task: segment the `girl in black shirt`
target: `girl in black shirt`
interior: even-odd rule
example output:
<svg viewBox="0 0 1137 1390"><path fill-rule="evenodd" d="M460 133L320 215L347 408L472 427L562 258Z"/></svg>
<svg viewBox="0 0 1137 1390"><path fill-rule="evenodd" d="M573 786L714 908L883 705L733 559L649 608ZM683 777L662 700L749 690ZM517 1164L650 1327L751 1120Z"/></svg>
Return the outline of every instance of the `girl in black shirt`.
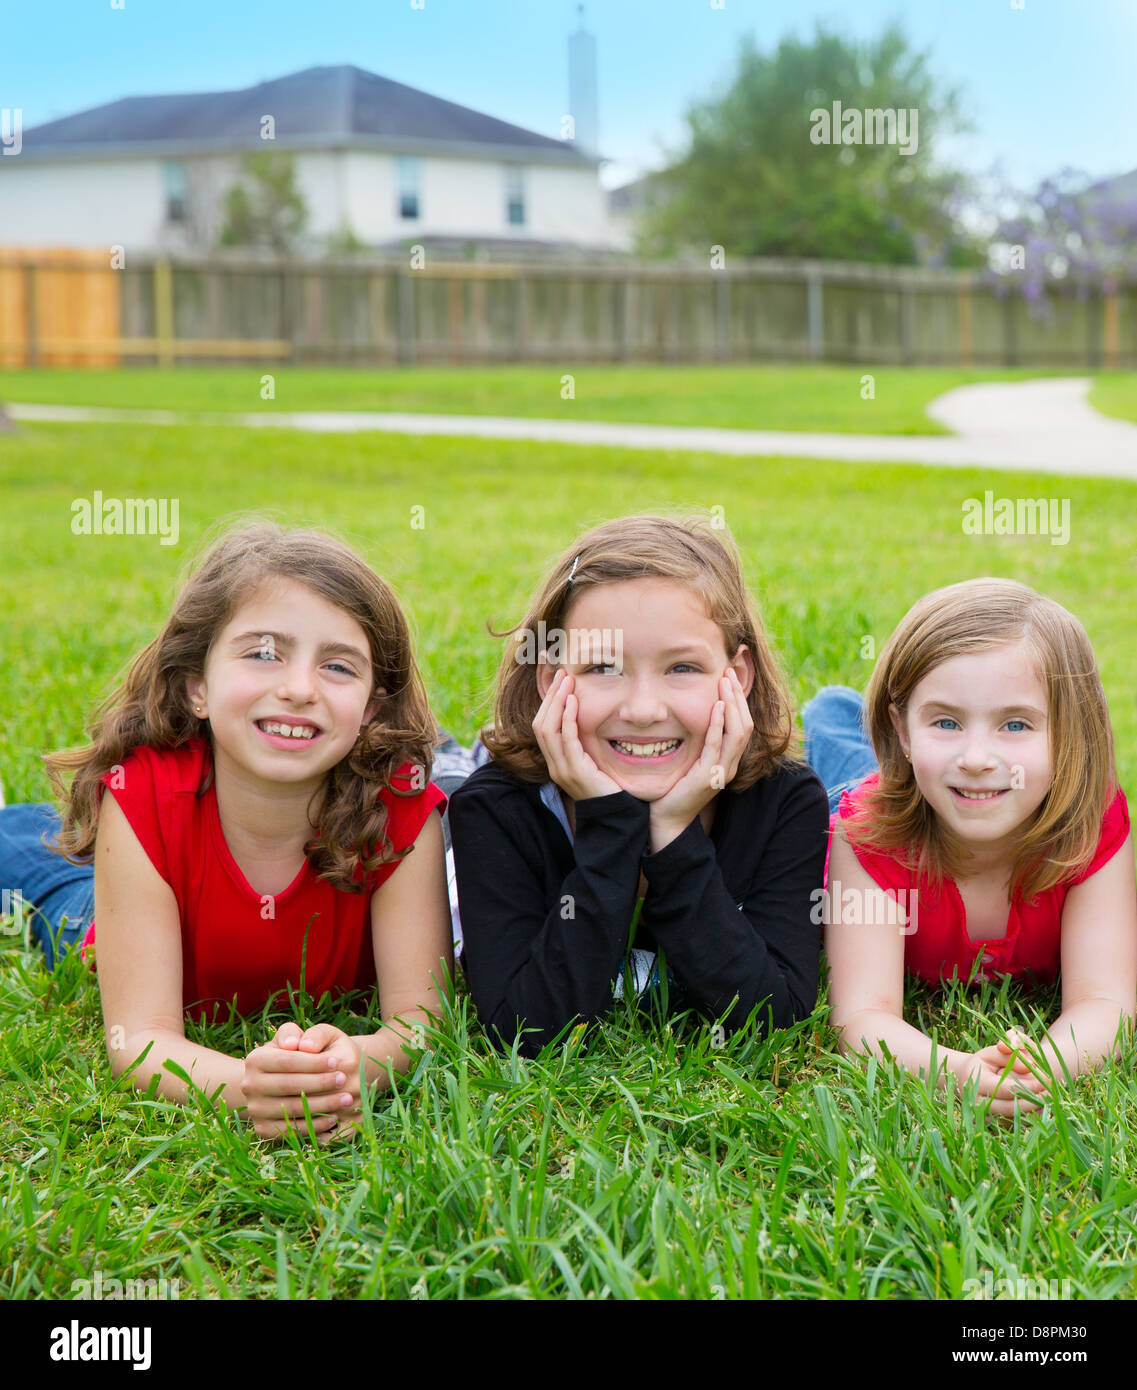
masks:
<svg viewBox="0 0 1137 1390"><path fill-rule="evenodd" d="M723 531L700 521L636 515L597 526L561 555L514 635L498 674L494 727L482 735L491 757L452 794L449 813L469 988L484 1026L508 1045L523 1026L522 1050L531 1054L574 1024L600 1019L627 992L644 998L666 979L670 1007L694 1007L722 1029L738 1028L753 1013L768 1026L781 1027L809 1014L816 1003L820 929L811 919L812 902L822 885L828 823L826 790L808 767L788 754L794 731L786 687L745 588L737 552Z"/></svg>

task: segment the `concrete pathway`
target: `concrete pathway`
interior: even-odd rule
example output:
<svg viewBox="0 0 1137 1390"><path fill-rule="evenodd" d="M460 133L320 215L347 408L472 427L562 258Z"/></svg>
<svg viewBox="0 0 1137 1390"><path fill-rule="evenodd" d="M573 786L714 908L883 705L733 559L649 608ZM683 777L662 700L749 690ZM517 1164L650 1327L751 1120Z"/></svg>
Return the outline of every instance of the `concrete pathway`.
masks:
<svg viewBox="0 0 1137 1390"><path fill-rule="evenodd" d="M931 403L928 415L954 432L951 437L789 432L494 417L373 412L263 412L252 414L191 413L40 405L9 405L12 418L25 421L219 425L331 432L374 431L615 446L662 451L687 450L742 456L779 456L1028 470L1137 479L1137 425L1104 417L1088 404L1089 379L1057 379L1010 383L987 383L956 388Z"/></svg>

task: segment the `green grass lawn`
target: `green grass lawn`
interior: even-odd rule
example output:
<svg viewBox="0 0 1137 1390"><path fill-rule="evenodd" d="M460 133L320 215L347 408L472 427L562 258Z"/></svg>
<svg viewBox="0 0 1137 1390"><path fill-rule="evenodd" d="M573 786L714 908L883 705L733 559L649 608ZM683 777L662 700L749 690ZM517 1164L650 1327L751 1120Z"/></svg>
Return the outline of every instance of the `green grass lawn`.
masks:
<svg viewBox="0 0 1137 1390"><path fill-rule="evenodd" d="M1135 1293L1137 1170L1128 1136L1137 1120L1136 1052L1057 1096L1044 1116L994 1126L966 1105L884 1068L838 1057L822 1005L811 1020L765 1041L741 1034L716 1051L705 1023L616 1017L586 1049L571 1043L534 1062L493 1054L462 998L450 1028L354 1143L316 1151L258 1144L233 1120L147 1098L112 1080L103 1048L97 986L73 957L51 978L14 935L0 936L0 1136L8 1161L0 1190L0 1297L65 1297L80 1277L179 1278L182 1297L709 1298L742 1296L952 1298L972 1279L1057 1279L1074 1298ZM880 646L907 607L930 587L986 573L1024 579L1079 615L1095 643L1113 713L1123 785L1137 774L1137 661L1128 616L1136 484L1116 480L722 457L384 435L322 436L188 427L34 426L0 445L1 637L6 673L0 768L10 803L48 794L38 754L82 739L85 713L115 672L156 630L167 610L180 564L217 516L253 508L341 531L394 586L412 617L429 692L441 722L468 743L480 724L501 646L485 630L514 623L545 564L587 523L638 509L722 506L799 701L827 681L865 687L864 636ZM1057 994L986 985L941 995L910 986L909 1015L950 1046L978 1047L1009 1023L1031 1034L1057 1012ZM992 486L998 495L1070 498L1071 539L1064 547L1044 537L964 536L961 504ZM179 498L181 541L71 535L71 500L102 494ZM196 1041L238 1054L266 1036L266 1019L187 1028ZM314 1015L364 1031L367 1001L354 1018L305 1004ZM464 410L475 388L453 376ZM422 506L426 528L411 529L412 508ZM0 394L31 400L3 379Z"/></svg>
<svg viewBox="0 0 1137 1390"><path fill-rule="evenodd" d="M635 366L554 363L544 366L355 369L276 366L154 370L0 370L0 400L194 411L372 410L491 415L758 429L893 434L941 434L947 432L925 415L926 405L938 395L957 386L984 380L1020 380L1061 373L1022 369L998 371L856 365L798 366L731 365ZM274 374L275 399L261 399L262 374ZM862 376L873 375L875 398L862 399ZM563 375L573 375L574 398L562 398ZM1137 396L1137 373L1116 380Z"/></svg>
<svg viewBox="0 0 1137 1390"><path fill-rule="evenodd" d="M1090 395L1090 402L1098 410L1104 414L1137 423L1137 375L1132 373L1113 372L1097 374Z"/></svg>

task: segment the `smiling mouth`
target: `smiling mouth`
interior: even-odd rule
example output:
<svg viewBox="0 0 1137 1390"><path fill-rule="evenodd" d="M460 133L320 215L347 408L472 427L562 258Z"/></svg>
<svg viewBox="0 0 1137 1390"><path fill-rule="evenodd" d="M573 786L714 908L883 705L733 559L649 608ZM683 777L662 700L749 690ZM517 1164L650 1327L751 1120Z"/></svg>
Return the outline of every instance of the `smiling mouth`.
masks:
<svg viewBox="0 0 1137 1390"><path fill-rule="evenodd" d="M257 729L277 747L297 747L310 745L321 736L322 731L311 725L291 724L284 721L272 720L255 721Z"/></svg>
<svg viewBox="0 0 1137 1390"><path fill-rule="evenodd" d="M632 742L620 740L609 740L610 746L625 758L644 761L668 757L679 749L682 743L678 738L648 742Z"/></svg>
<svg viewBox="0 0 1137 1390"><path fill-rule="evenodd" d="M998 799L1010 789L1002 789L979 792L980 791L967 791L963 789L952 787L953 795L970 803L983 802Z"/></svg>

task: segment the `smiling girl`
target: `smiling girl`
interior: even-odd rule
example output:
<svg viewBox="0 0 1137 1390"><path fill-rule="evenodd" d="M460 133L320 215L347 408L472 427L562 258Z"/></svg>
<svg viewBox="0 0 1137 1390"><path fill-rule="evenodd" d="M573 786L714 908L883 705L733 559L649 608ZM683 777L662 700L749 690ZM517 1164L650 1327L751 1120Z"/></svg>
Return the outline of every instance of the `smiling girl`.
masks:
<svg viewBox="0 0 1137 1390"><path fill-rule="evenodd" d="M508 1046L523 1025L522 1051L533 1053L571 1024L599 1020L628 987L643 999L665 980L671 1007L693 1007L732 1030L754 1011L767 1026L782 1027L809 1014L816 1001L820 931L810 920L811 895L822 883L827 816L824 788L807 766L787 756L793 730L785 686L746 591L737 555L723 533L698 522L636 515L598 526L565 552L541 587L499 670L494 728L482 736L491 757L452 794L449 818L465 942L463 963L480 1018Z"/></svg>
<svg viewBox="0 0 1137 1390"><path fill-rule="evenodd" d="M157 1074L161 1095L185 1102L188 1088L163 1063L174 1060L206 1094L219 1090L230 1109L242 1109L261 1137L276 1138L309 1107L320 1140L349 1130L360 1117L360 1072L381 1090L411 1062L402 1045L434 1017L450 959L442 829L434 810L446 800L428 781L435 730L399 604L386 584L353 552L329 535L260 524L222 536L185 584L161 633L142 651L98 713L89 746L46 759L66 807L61 822L48 805L0 810L0 873L38 903L34 929L52 969L55 944L95 943L91 906L97 911L98 972L108 1050L116 1077L128 1069L141 1090ZM324 1023L305 1030L290 1022L246 1057L229 1056L185 1039L183 1013L205 1018L232 1001L243 1014L286 1003L288 988L304 986L313 998L377 984L384 1024L375 1034L349 1034ZM58 859L41 842L43 830L58 832Z"/></svg>
<svg viewBox="0 0 1137 1390"><path fill-rule="evenodd" d="M826 939L833 1021L846 1049L890 1054L911 1070L930 1072L933 1042L901 1016L905 969L933 985L946 977L1062 979L1062 1013L1042 1041L1012 1037L972 1053L939 1047L937 1081L975 1084L997 1115L1038 1107L1027 1095L1042 1093L1054 1078L1092 1068L1113 1054L1120 1026L1134 1017L1137 1000L1137 890L1126 800L1118 784L1108 710L1090 642L1078 621L1058 604L1011 580L976 579L935 591L911 608L883 650L867 691L865 720L881 770L841 797L829 864ZM871 909L885 894L911 907L898 930L896 914ZM806 706L807 738L813 712Z"/></svg>

